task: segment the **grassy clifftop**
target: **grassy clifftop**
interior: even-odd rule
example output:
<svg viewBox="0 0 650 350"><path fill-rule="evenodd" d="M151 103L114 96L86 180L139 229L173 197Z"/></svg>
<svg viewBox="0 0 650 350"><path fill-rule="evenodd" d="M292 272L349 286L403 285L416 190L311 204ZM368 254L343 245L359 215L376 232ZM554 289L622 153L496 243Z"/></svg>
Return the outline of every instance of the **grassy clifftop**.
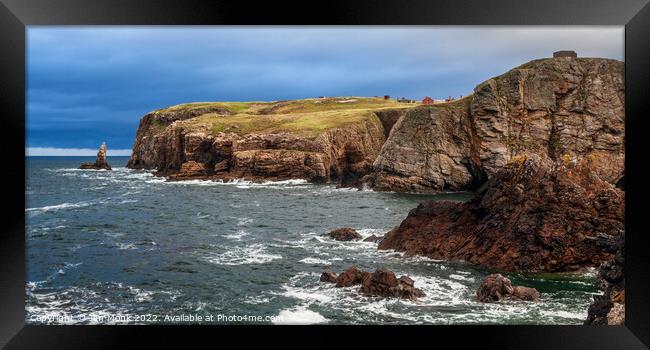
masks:
<svg viewBox="0 0 650 350"><path fill-rule="evenodd" d="M319 98L270 102L202 102L183 104L155 111L155 114L165 115L176 113L194 113L194 117L177 121L187 129L212 133L231 132L241 135L257 132L268 133L290 132L302 136L311 138L320 135L324 130L349 126L376 117L373 112L382 110L410 108L420 105L400 103L394 100L385 100L381 98L353 97L338 97L334 98Z"/></svg>

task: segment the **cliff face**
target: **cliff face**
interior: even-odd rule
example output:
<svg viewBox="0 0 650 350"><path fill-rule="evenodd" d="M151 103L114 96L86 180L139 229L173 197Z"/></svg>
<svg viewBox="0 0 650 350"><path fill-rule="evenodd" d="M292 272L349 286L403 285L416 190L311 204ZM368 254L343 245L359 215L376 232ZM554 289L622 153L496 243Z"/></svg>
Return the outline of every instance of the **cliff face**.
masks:
<svg viewBox="0 0 650 350"><path fill-rule="evenodd" d="M468 116L470 99L466 98L456 102L440 106L418 107L408 111L403 118L398 120L374 164L374 172L364 179L373 189L385 191L410 192L434 192L442 190L462 190L470 188L475 185L475 179L481 178L479 173L473 173L478 169L472 159L472 126Z"/></svg>
<svg viewBox="0 0 650 350"><path fill-rule="evenodd" d="M537 154L547 156L553 160L563 158L575 160L589 156L594 171L604 180L614 183L623 175L624 163L624 63L615 60L592 58L569 58L561 57L532 61L478 85L473 94L461 100L443 105L423 107L410 110L394 128L375 163L375 171L367 179L371 186L378 190L389 190L403 192L433 192L443 190L460 190L477 186L496 174L508 161L521 154Z"/></svg>
<svg viewBox="0 0 650 350"><path fill-rule="evenodd" d="M189 110L183 106L147 114L141 119L132 155L127 167L133 168L156 169L159 174L174 180L199 178L229 180L238 178L252 180L272 180L303 179L313 182L337 182L343 185L360 186L360 178L372 171L372 165L394 123L403 113L401 108L389 109L380 101L366 101L362 104L355 104L356 100L345 100L325 101L335 105L319 105L317 100L297 105L299 101L245 105L246 113L236 113L226 107L194 108Z"/></svg>
<svg viewBox="0 0 650 350"><path fill-rule="evenodd" d="M408 216L399 226L388 233L380 244L378 249L392 249L405 252L409 255L424 255L434 259L461 260L485 267L513 271L576 271L588 266L594 267L614 257L620 237L624 236L624 192L597 176L588 158L578 162L568 161L554 162L546 156L531 155L514 158L491 178L472 200L465 203L437 201L423 203L411 211Z"/></svg>

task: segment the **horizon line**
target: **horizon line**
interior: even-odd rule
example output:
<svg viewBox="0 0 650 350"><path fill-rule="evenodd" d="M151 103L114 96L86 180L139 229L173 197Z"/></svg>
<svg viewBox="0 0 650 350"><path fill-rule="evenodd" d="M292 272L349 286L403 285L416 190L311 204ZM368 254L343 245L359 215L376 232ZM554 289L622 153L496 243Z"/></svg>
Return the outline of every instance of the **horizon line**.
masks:
<svg viewBox="0 0 650 350"><path fill-rule="evenodd" d="M85 148L72 148L50 147L25 147L25 157L36 156L96 156L99 149ZM107 149L107 156L130 156L132 153L132 149Z"/></svg>

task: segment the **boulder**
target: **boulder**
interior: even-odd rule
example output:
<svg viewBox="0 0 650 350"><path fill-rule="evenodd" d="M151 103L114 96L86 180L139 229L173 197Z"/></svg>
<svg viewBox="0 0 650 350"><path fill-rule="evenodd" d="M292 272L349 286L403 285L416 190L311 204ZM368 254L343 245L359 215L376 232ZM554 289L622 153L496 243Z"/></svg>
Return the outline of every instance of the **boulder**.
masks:
<svg viewBox="0 0 650 350"><path fill-rule="evenodd" d="M80 165L80 169L109 170L113 170L108 163L106 157L106 145L104 141L101 145L96 157L96 161L93 163L84 163Z"/></svg>
<svg viewBox="0 0 650 350"><path fill-rule="evenodd" d="M412 300L425 296L425 293L420 289L414 287L414 281L410 278L406 276L397 277L393 272L385 268L377 268L373 274L360 270L354 266L349 268L336 277L335 273L328 271L323 272L319 281L326 282L332 282L332 278L336 278L336 287L348 287L361 284L359 293L369 296L390 297Z"/></svg>
<svg viewBox="0 0 650 350"><path fill-rule="evenodd" d="M513 289L512 297L519 300L531 301L535 301L539 300L540 294L535 288L520 286L514 286Z"/></svg>
<svg viewBox="0 0 650 350"><path fill-rule="evenodd" d="M495 302L507 299L530 301L537 301L540 296L539 292L533 288L521 286L513 286L510 280L499 273L489 275L483 280L476 293L478 300L482 302Z"/></svg>
<svg viewBox="0 0 650 350"><path fill-rule="evenodd" d="M484 279L476 293L478 300L482 302L490 302L499 301L512 294L514 290L510 280L500 274L491 274Z"/></svg>
<svg viewBox="0 0 650 350"><path fill-rule="evenodd" d="M369 278L365 278L359 291L362 294L371 296L390 297L395 297L410 300L416 300L417 298L425 296L423 291L414 287L414 281L408 277L403 276L398 279L393 272L383 268L379 268Z"/></svg>
<svg viewBox="0 0 650 350"><path fill-rule="evenodd" d="M349 268L336 277L336 287L347 287L360 284L367 278L370 276L370 273L360 270L353 266Z"/></svg>
<svg viewBox="0 0 650 350"><path fill-rule="evenodd" d="M320 281L323 282L336 283L337 279L337 276L335 272L331 271L328 270L323 272L320 277Z"/></svg>
<svg viewBox="0 0 650 350"><path fill-rule="evenodd" d="M348 241L361 239L363 237L355 230L351 228L345 227L343 228L339 228L332 231L328 233L328 236L338 241Z"/></svg>

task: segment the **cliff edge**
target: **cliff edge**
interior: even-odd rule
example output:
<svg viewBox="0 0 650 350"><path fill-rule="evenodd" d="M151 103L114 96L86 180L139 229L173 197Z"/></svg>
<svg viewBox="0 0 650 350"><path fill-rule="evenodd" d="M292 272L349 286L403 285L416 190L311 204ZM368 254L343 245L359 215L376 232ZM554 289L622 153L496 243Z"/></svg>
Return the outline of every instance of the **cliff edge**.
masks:
<svg viewBox="0 0 650 350"><path fill-rule="evenodd" d="M337 182L343 185L361 186L360 179L372 171L372 165L393 125L410 106L379 98L325 98L272 102L195 103L176 106L152 112L141 118L132 155L128 163L128 168L153 169L172 180L191 179L195 178L229 180L238 178L256 181L271 180L303 179L313 182Z"/></svg>

